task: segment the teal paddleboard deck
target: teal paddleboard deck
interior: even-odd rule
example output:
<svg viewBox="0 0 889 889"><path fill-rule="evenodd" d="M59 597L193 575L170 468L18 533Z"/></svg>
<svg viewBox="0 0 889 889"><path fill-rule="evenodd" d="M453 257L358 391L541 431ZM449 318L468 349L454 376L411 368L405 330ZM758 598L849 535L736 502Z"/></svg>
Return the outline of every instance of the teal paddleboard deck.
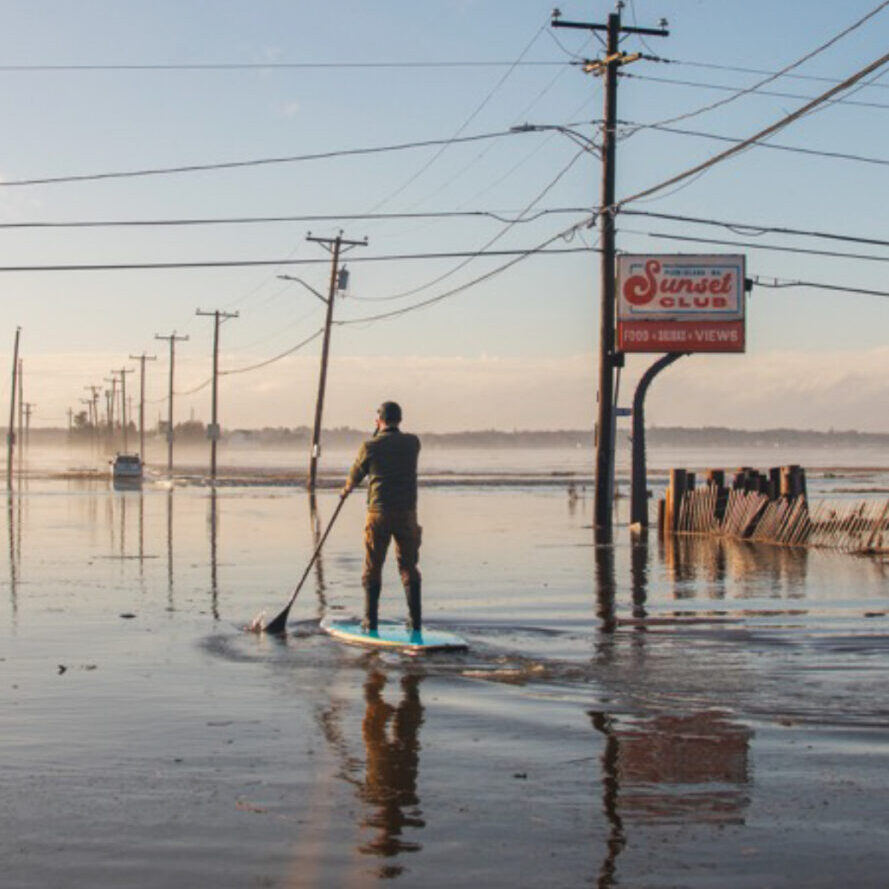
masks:
<svg viewBox="0 0 889 889"><path fill-rule="evenodd" d="M321 623L321 628L334 638L345 643L385 649L405 651L410 653L465 650L468 646L467 642L458 635L444 631L426 628L417 632L407 630L403 624L393 621L379 621L377 631L364 631L361 626L361 620L354 618L325 618Z"/></svg>

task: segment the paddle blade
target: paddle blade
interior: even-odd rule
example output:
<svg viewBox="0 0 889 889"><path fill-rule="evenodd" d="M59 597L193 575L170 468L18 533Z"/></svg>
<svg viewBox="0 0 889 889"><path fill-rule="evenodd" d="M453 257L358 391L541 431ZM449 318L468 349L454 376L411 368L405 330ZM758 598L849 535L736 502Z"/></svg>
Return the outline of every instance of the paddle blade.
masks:
<svg viewBox="0 0 889 889"><path fill-rule="evenodd" d="M290 609L290 604L283 609L281 613L265 626L263 629L265 633L275 635L285 634L287 621Z"/></svg>

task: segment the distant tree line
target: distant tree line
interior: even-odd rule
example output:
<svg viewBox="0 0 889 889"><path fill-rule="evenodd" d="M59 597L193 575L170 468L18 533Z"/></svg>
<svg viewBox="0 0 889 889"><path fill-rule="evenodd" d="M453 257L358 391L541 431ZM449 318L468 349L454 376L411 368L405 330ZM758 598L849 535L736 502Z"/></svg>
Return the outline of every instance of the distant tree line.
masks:
<svg viewBox="0 0 889 889"><path fill-rule="evenodd" d="M725 427L653 427L646 430L648 445L670 447L805 446L812 447L889 448L889 433L870 433L853 430L832 430L825 431L779 428L756 430L742 430ZM591 430L488 430L442 433L419 432L425 448L503 449L516 448L594 448L594 438ZM258 429L223 429L222 442L234 447L308 447L313 430L307 426L293 427L265 427ZM88 439L94 431L84 412L73 415L72 430L46 427L32 428L31 434L34 439L48 443ZM372 431L344 427L323 430L322 441L325 448L352 448L368 437ZM206 425L197 419L175 424L175 440L183 442L206 442ZM145 432L150 437L165 437L166 429L164 423ZM618 437L622 447L629 441L628 430L622 428ZM138 429L131 420L127 427L134 435ZM100 425L99 432L107 428Z"/></svg>

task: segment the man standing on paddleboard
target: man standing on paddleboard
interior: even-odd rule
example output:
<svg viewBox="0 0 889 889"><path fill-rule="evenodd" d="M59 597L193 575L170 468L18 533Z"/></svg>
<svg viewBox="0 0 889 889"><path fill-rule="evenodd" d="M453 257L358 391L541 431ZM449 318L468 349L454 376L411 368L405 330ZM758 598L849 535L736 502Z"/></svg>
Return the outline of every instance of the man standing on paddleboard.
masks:
<svg viewBox="0 0 889 889"><path fill-rule="evenodd" d="M403 412L396 402L386 401L378 409L374 436L362 444L342 492L344 497L367 476L368 480L367 512L364 538L365 546L365 560L362 578L365 595L364 631L377 631L378 606L382 583L382 571L390 539L394 538L398 569L404 586L409 614L408 628L419 632L422 626L421 607L421 576L417 566L422 529L417 522L417 465L420 443L418 436L399 430Z"/></svg>

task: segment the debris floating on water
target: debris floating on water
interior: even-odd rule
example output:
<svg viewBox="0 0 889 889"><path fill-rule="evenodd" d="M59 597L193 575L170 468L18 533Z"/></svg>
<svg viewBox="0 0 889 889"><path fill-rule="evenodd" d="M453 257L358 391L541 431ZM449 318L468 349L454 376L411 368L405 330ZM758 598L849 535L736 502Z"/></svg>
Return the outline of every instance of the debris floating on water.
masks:
<svg viewBox="0 0 889 889"><path fill-rule="evenodd" d="M266 623L265 622L265 611L260 611L245 628L246 632L260 633L264 632Z"/></svg>

